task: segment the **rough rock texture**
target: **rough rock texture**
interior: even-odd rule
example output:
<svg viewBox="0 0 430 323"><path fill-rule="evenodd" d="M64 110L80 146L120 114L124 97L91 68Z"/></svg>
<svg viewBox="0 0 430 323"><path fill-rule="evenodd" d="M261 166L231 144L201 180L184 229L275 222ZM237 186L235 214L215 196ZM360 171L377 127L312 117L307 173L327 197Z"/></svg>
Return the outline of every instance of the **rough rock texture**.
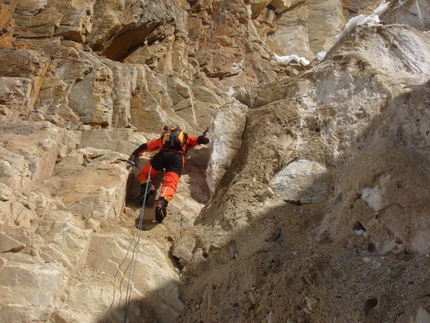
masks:
<svg viewBox="0 0 430 323"><path fill-rule="evenodd" d="M241 1L55 0L6 0L0 4L0 251L0 322L268 322L272 323L327 322L430 322L429 271L430 234L429 201L430 66L429 1L392 1L373 13L382 1L262 0ZM175 197L169 204L167 220L158 225L154 222L153 201L142 210L135 200L139 192L138 172L152 154L140 158L136 168L117 159L126 158L139 144L157 137L165 124L182 124L190 134L197 135L209 127L211 144L191 150ZM143 230L135 230L135 218L143 217ZM153 178L158 189L162 177Z"/></svg>
<svg viewBox="0 0 430 323"><path fill-rule="evenodd" d="M426 292L429 263L428 255L429 245L428 190L425 183L429 182L427 141L429 124L426 115L429 62L425 57L430 47L428 35L406 26L368 26L354 32L328 54L324 61L302 75L297 82L280 82L269 86L283 88L285 93L282 99L249 112L242 146L224 181L200 217L199 225L181 236L184 241L187 235L196 236L191 257L181 259L190 280L187 294L194 302L188 302L182 320L207 321L262 322L272 317L277 322L349 322L378 321L405 322L421 304L430 304ZM330 174L327 183L328 200L310 206L305 198L297 199L300 205L287 205L271 190L276 178L302 157L326 166ZM313 183L314 165L308 162L308 170L302 170L301 177L308 176L308 183ZM291 195L297 187L291 183L285 192ZM303 188L300 192L310 197L315 196ZM184 246L178 245L182 255L186 255ZM299 176L292 172L291 179L297 181ZM261 137L273 139L262 142Z"/></svg>

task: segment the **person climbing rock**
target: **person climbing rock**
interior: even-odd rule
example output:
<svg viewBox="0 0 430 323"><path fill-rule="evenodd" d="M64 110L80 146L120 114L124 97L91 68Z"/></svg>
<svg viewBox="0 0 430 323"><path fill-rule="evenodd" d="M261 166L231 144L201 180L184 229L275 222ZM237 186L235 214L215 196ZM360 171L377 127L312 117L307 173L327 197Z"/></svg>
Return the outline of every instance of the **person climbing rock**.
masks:
<svg viewBox="0 0 430 323"><path fill-rule="evenodd" d="M141 193L139 197L139 203L147 202L149 196L153 195L156 191L151 179L164 169L165 171L163 184L157 201L155 205L155 218L157 222L162 223L167 214L167 209L168 203L172 200L178 185L185 162L185 157L188 151L198 145L208 144L210 140L206 137L207 129L201 136L188 136L181 126L166 127L158 139L150 141L141 145L131 154L129 159L134 161L138 156L146 152L154 151L158 151L146 165L142 169L139 174L138 180L141 187Z"/></svg>

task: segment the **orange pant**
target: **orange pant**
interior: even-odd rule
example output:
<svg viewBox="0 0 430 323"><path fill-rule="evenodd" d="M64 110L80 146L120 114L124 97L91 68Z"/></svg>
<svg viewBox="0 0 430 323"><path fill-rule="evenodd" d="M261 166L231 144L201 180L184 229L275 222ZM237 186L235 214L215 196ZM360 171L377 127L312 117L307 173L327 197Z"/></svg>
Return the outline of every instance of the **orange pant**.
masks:
<svg viewBox="0 0 430 323"><path fill-rule="evenodd" d="M166 201L172 200L178 185L180 179L180 175L175 172L171 171L166 171L163 184L160 193L159 197L164 197ZM142 169L139 174L139 183L142 184L146 183L148 180L152 180L160 171L153 168L149 161Z"/></svg>

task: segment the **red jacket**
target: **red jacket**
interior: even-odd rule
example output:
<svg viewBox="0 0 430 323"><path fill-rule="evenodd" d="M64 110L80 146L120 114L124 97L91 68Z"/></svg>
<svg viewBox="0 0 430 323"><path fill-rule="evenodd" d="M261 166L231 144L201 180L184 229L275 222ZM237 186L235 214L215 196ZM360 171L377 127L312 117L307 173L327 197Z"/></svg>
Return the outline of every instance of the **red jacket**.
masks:
<svg viewBox="0 0 430 323"><path fill-rule="evenodd" d="M136 149L133 153L133 155L137 156L149 151L168 150L172 151L169 149L162 148L161 136L160 138L153 140L143 144ZM183 147L181 152L185 155L186 154L188 150L193 149L197 144L198 136L188 136L187 141L187 142Z"/></svg>

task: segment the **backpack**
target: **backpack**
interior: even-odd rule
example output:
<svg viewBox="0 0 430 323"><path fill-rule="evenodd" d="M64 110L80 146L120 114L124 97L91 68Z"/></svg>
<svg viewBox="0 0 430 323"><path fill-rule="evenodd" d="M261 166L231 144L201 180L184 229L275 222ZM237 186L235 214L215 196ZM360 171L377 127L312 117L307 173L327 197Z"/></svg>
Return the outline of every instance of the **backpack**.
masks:
<svg viewBox="0 0 430 323"><path fill-rule="evenodd" d="M187 145L187 140L188 136L187 135L180 126L177 126L173 127L168 127L163 133L161 138L162 144L162 148L170 150L176 150L180 151L184 150L183 147Z"/></svg>

